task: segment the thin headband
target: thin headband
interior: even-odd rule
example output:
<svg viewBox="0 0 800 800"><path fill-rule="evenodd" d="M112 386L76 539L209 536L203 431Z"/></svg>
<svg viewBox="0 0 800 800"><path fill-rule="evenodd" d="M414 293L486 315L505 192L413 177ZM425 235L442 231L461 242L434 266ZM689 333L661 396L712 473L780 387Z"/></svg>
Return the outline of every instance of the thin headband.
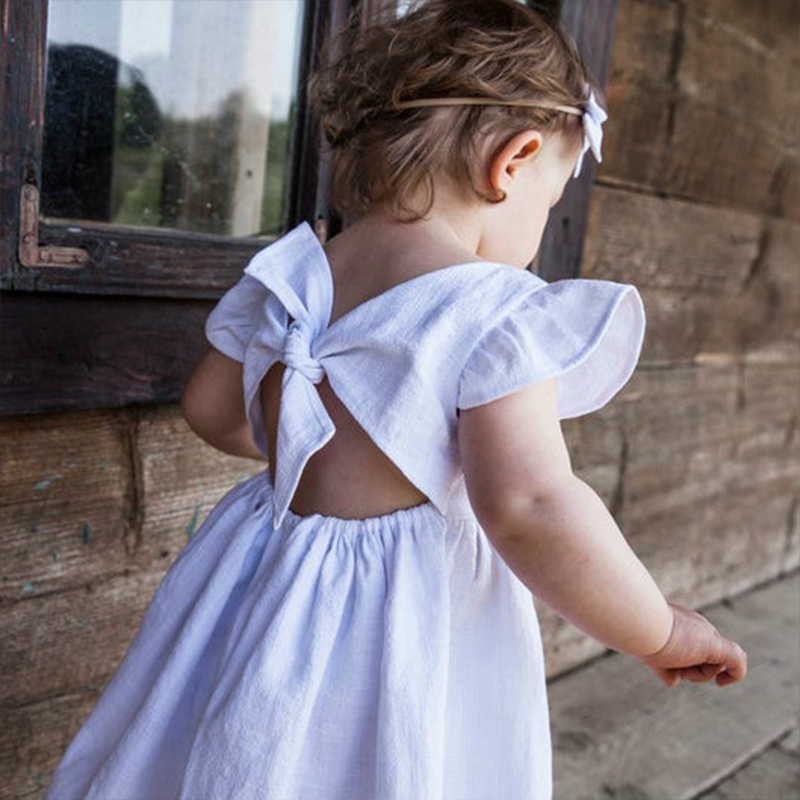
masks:
<svg viewBox="0 0 800 800"><path fill-rule="evenodd" d="M477 97L445 97L441 98L427 98L396 103L394 107L399 110L414 108L444 106L462 106L495 105L540 108L554 110L577 116L582 116L584 112L579 107L549 103L545 101L512 100L502 101Z"/></svg>
<svg viewBox="0 0 800 800"><path fill-rule="evenodd" d="M396 103L394 108L398 110L443 106L463 106L496 105L550 109L576 116L582 117L583 133L583 142L574 173L574 178L579 175L585 153L591 149L597 163L601 162L602 125L608 118L606 111L598 104L593 90L587 85L588 95L586 109L581 109L577 107L550 103L546 101L506 100L501 101L488 98L472 97L456 97L424 98Z"/></svg>

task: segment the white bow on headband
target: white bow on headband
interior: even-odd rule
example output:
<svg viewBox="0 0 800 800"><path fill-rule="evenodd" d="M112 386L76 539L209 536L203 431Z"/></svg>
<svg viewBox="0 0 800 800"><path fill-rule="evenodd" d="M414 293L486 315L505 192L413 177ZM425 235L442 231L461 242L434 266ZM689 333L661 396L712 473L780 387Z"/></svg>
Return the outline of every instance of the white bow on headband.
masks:
<svg viewBox="0 0 800 800"><path fill-rule="evenodd" d="M581 169L584 156L590 148L598 164L602 162L601 148L603 135L602 125L608 118L607 112L597 103L594 91L590 90L586 107L582 115L583 133L583 140L573 176L578 177Z"/></svg>
<svg viewBox="0 0 800 800"><path fill-rule="evenodd" d="M601 149L603 132L602 125L608 118L606 111L597 102L594 92L587 84L585 89L589 92L585 109L541 101L515 100L501 101L488 98L472 97L455 97L427 98L399 102L393 107L398 110L427 107L469 105L501 105L521 107L547 108L582 117L583 133L583 140L573 176L578 178L582 165L584 156L590 149L598 163L602 162Z"/></svg>

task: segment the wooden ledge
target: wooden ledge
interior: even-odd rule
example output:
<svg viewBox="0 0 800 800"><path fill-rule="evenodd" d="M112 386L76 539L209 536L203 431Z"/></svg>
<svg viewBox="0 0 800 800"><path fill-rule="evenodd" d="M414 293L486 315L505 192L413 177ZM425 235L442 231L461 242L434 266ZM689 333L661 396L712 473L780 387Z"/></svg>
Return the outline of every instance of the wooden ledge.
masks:
<svg viewBox="0 0 800 800"><path fill-rule="evenodd" d="M650 672L631 659L614 653L550 682L550 699L554 753L554 800L600 800L604 798L651 798L657 800L787 798L800 796L800 771L796 742L800 711L800 577L797 572L729 601L704 609L704 613L728 636L740 642L748 652L749 672L743 683L722 690L713 685L680 684L672 689L665 688Z"/></svg>

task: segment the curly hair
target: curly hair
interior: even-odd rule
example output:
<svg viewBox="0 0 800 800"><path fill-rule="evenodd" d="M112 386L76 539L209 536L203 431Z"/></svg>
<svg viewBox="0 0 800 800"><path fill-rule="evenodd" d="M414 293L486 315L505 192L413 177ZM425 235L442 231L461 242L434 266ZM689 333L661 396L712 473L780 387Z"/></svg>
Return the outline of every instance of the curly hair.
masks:
<svg viewBox="0 0 800 800"><path fill-rule="evenodd" d="M475 171L480 144L490 135L503 130L511 136L532 126L546 134L559 132L579 136L579 119L549 108L510 107L498 105L397 109L397 103L414 99L465 96L498 100L533 100L585 108L588 84L594 83L574 44L556 21L514 0L418 0L403 17L388 13L363 27L356 12L337 36L325 42L320 68L309 78L309 99L332 151L331 200L337 213L360 217L376 204L383 204L397 217L411 222L428 214L434 202L434 174L444 174L475 196L487 199L477 188ZM422 210L412 204L422 190L425 201Z"/></svg>

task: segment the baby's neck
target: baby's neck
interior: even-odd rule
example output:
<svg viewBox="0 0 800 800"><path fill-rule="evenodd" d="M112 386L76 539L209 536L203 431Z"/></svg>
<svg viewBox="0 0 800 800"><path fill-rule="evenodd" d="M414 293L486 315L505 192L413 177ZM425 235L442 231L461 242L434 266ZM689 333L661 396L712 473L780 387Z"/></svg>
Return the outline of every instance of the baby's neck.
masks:
<svg viewBox="0 0 800 800"><path fill-rule="evenodd" d="M413 222L400 222L386 212L375 210L360 219L328 242L325 247L329 259L346 282L355 279L362 266L378 281L380 275L392 284L432 270L452 265L481 260L476 253L478 237L467 225L459 225L450 217L437 213L431 213L423 219Z"/></svg>

